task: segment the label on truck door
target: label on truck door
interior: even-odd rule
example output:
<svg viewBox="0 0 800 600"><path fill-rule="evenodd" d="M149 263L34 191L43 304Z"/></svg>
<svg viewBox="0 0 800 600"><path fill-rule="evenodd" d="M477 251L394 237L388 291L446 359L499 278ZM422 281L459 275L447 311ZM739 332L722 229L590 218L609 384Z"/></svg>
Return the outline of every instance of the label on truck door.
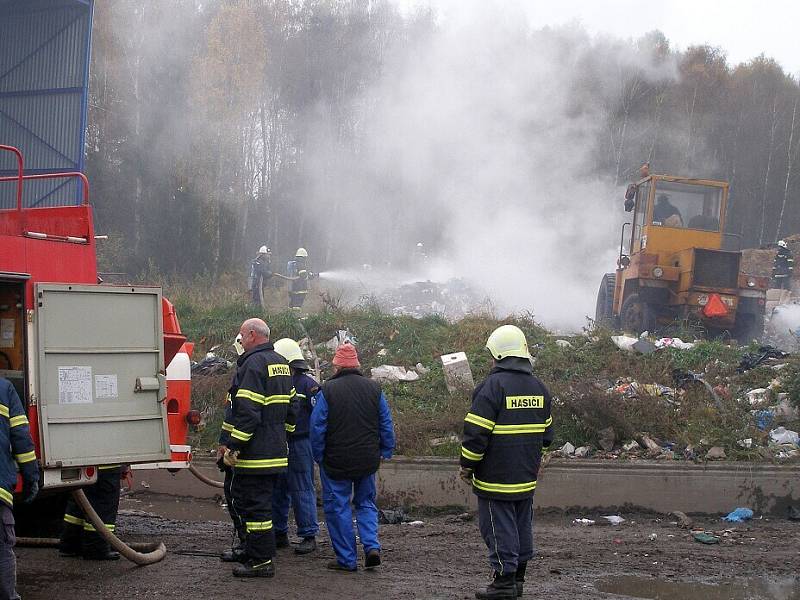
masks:
<svg viewBox="0 0 800 600"><path fill-rule="evenodd" d="M87 285L36 284L35 341L32 350L38 401L43 464L48 467L61 467L164 461L170 458L169 443L163 381L163 332L160 289ZM141 381L155 381L157 385L142 385Z"/></svg>

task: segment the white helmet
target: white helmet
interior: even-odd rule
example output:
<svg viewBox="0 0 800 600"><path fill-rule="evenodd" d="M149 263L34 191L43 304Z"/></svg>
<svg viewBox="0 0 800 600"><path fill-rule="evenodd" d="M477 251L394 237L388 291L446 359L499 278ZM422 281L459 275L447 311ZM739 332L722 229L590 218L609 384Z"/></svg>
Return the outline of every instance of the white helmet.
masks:
<svg viewBox="0 0 800 600"><path fill-rule="evenodd" d="M269 253L269 250L267 246L265 245L263 245L259 248L258 253L259 254L265 254Z"/></svg>
<svg viewBox="0 0 800 600"><path fill-rule="evenodd" d="M306 249L302 247L300 247L296 252L295 257L301 257L306 258L308 257L308 253Z"/></svg>
<svg viewBox="0 0 800 600"><path fill-rule="evenodd" d="M419 248L422 248L424 246L422 242L419 242L415 245Z"/></svg>
<svg viewBox="0 0 800 600"><path fill-rule="evenodd" d="M785 240L779 240L777 244L778 246L784 248L788 248L788 246Z"/></svg>

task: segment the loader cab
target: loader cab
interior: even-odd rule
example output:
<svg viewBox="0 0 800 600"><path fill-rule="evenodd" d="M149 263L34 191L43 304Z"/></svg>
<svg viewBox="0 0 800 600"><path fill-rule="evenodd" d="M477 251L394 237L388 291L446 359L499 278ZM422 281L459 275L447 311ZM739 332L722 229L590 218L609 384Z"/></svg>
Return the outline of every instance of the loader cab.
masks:
<svg viewBox="0 0 800 600"><path fill-rule="evenodd" d="M727 183L718 181L689 179L659 175L652 175L640 181L637 185L635 208L629 249L633 255L643 252L658 255L658 263L666 262L670 256L683 249L695 247L713 249L721 249L728 190Z"/></svg>

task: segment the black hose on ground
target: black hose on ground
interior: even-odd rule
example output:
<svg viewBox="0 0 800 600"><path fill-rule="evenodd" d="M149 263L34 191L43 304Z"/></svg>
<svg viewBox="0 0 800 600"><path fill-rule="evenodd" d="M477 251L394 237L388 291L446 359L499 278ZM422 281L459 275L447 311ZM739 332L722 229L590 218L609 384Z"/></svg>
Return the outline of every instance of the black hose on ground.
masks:
<svg viewBox="0 0 800 600"><path fill-rule="evenodd" d="M77 489L72 492L73 498L84 513L86 518L91 522L97 532L110 546L124 557L137 565L144 566L159 562L164 559L166 552L166 546L162 543L158 543L154 550L147 552L138 552L115 536L105 525L102 520L91 505L82 489Z"/></svg>
<svg viewBox="0 0 800 600"><path fill-rule="evenodd" d="M16 545L21 547L44 548L55 548L59 546L60 539L55 538L18 537L16 540ZM126 545L137 552L151 552L159 548L160 543L148 542L130 542Z"/></svg>
<svg viewBox="0 0 800 600"><path fill-rule="evenodd" d="M188 468L190 472L202 482L212 487L220 488L224 488L224 483L210 478L205 475L201 472L193 465L190 464Z"/></svg>

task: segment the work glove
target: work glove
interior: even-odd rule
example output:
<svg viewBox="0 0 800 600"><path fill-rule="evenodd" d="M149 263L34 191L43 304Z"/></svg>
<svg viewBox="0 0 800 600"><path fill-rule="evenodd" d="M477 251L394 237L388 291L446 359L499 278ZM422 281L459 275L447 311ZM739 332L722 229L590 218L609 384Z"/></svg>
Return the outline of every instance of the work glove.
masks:
<svg viewBox="0 0 800 600"><path fill-rule="evenodd" d="M459 476L466 484L472 485L472 481L474 469L462 466L459 470Z"/></svg>
<svg viewBox="0 0 800 600"><path fill-rule="evenodd" d="M227 466L233 468L238 463L239 450L231 451L230 449L226 448L224 452L223 459L223 463Z"/></svg>
<svg viewBox="0 0 800 600"><path fill-rule="evenodd" d="M216 455L216 463L220 471L225 471L226 467L224 463L224 458L225 450L227 450L227 446L221 445L217 448Z"/></svg>
<svg viewBox="0 0 800 600"><path fill-rule="evenodd" d="M38 494L39 488L39 483L38 478L36 479L24 480L23 483L22 493L23 503L28 504L32 502Z"/></svg>

